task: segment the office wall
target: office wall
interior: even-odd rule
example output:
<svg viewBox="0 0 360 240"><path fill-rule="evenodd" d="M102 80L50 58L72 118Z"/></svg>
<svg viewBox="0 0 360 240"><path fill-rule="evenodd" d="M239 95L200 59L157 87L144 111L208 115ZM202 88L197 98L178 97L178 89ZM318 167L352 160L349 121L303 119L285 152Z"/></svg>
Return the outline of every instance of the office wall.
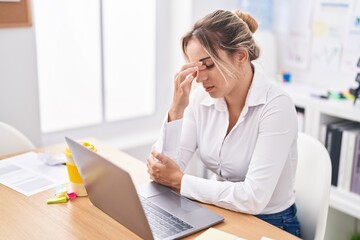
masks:
<svg viewBox="0 0 360 240"><path fill-rule="evenodd" d="M129 147L133 145L142 144L154 141L158 134L159 129L172 95L169 89L172 89L172 83L173 71L171 70L172 56L170 49L170 37L168 33L171 31L171 3L166 0L157 0L157 11L163 12L157 16L158 27L157 32L157 64L156 69L157 83L156 87L157 97L157 106L156 113L152 116L134 119L125 120L120 122L107 123L48 134L41 134L40 116L39 97L37 75L37 66L35 26L27 28L0 28L0 121L8 123L19 129L34 142L37 146L55 144L63 141L65 135L71 136L75 138L94 137L107 141L115 147Z"/></svg>
<svg viewBox="0 0 360 240"><path fill-rule="evenodd" d="M113 146L122 148L145 144L153 141L156 137L163 118L170 103L172 95L172 87L174 73L179 70L184 61L181 51L180 38L196 20L212 10L223 7L223 3L219 1L210 1L202 0L196 1L190 0L178 2L178 1L157 0L157 11L163 13L157 15L158 28L157 43L157 64L156 68L157 82L156 88L157 94L157 108L154 116L111 123L105 123L93 126L46 134L41 134L37 73L37 67L35 26L28 28L22 28L0 29L0 120L9 123L20 130L38 146L60 143L66 134L76 138L93 137L108 141ZM232 0L226 3L229 9L235 8L237 0Z"/></svg>
<svg viewBox="0 0 360 240"><path fill-rule="evenodd" d="M319 22L318 18L320 14L315 12L318 1L305 0L301 1L274 0L273 21L272 30L275 34L277 42L277 47L279 71L291 72L292 76L292 81L309 85L315 88L323 89L326 93L327 90L347 90L351 87L356 87L355 79L356 73L348 70L343 70L341 66L345 43L346 35L349 33L344 30L342 38L336 38L328 32L319 38L320 34L315 31L315 22ZM321 57L327 60L320 63L316 60L319 47L325 45ZM332 15L335 20L338 16L339 9L336 9L332 12L323 10L322 14ZM294 61L295 57L290 58L289 55L297 55L308 60L302 60L298 62ZM333 26L328 21L321 19L327 27ZM350 24L350 20L348 24L338 25L346 29ZM321 39L321 44L315 45L316 40ZM334 46L330 44L332 40L336 43ZM342 47L337 51L338 43ZM333 28L334 33L340 29ZM309 39L305 38L307 32L309 35ZM340 24L342 19L338 19L337 22ZM339 61L333 60L339 56ZM308 53L300 56L301 52ZM308 7L308 9L303 9L304 7ZM295 52L288 51L291 49ZM346 16L341 17L346 19Z"/></svg>
<svg viewBox="0 0 360 240"><path fill-rule="evenodd" d="M39 146L41 142L39 106L36 62L35 35L33 26L25 28L0 28L0 121L10 124L25 134L35 145Z"/></svg>

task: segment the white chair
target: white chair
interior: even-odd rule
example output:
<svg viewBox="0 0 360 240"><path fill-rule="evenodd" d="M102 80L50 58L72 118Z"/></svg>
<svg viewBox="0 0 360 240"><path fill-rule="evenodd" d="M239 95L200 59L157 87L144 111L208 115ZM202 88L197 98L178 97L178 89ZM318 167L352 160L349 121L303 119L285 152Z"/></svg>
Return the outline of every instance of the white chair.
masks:
<svg viewBox="0 0 360 240"><path fill-rule="evenodd" d="M33 149L35 148L34 144L23 134L18 130L11 126L2 122L0 122L0 155L5 155L28 150Z"/></svg>
<svg viewBox="0 0 360 240"><path fill-rule="evenodd" d="M295 183L296 197L296 203L298 210L298 217L300 222L302 234L302 238L306 240L324 240L329 203L331 180L331 161L327 150L318 140L306 134L299 132L298 137L298 163Z"/></svg>

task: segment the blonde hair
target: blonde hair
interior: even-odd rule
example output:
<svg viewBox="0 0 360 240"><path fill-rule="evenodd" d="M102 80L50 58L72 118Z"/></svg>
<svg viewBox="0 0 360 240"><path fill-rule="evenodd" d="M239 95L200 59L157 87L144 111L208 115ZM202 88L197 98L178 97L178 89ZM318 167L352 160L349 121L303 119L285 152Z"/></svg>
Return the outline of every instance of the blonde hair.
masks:
<svg viewBox="0 0 360 240"><path fill-rule="evenodd" d="M221 60L218 54L218 50L224 50L230 57L241 48L246 50L249 55L249 60L252 61L259 57L260 51L252 36L252 35L257 29L258 25L255 19L249 14L236 9L233 12L225 10L216 10L199 20L194 24L193 29L186 34L182 39L182 49L185 56L188 59L186 51L188 43L192 38L196 38L201 44L217 66L225 70L228 74L233 75L234 71L230 65Z"/></svg>

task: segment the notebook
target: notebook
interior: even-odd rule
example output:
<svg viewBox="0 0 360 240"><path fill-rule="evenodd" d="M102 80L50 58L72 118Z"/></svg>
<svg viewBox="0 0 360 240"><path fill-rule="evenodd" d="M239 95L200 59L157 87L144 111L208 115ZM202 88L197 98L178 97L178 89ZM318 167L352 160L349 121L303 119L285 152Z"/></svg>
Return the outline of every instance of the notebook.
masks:
<svg viewBox="0 0 360 240"><path fill-rule="evenodd" d="M76 165L82 178L90 200L95 206L143 239L173 239L180 238L211 226L223 221L223 217L180 195L165 186L152 182L141 185L136 188L133 183L129 173L100 155L90 150L73 140L66 137L66 141L72 153Z"/></svg>

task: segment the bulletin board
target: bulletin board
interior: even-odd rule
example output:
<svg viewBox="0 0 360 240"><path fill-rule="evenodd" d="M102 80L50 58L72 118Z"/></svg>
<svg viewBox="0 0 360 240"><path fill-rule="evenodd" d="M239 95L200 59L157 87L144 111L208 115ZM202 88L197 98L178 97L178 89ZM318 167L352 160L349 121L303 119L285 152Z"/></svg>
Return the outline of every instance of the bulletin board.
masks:
<svg viewBox="0 0 360 240"><path fill-rule="evenodd" d="M9 1L4 0L0 0L0 28L22 27L31 26L32 24L31 8L30 4L30 0L7 0Z"/></svg>

